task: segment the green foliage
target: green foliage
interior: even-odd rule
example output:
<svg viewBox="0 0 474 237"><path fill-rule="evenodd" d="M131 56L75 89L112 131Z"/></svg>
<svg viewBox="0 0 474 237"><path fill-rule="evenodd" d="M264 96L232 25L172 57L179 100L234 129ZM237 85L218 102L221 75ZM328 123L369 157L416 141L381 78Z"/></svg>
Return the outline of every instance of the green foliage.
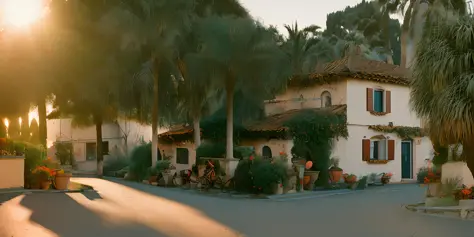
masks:
<svg viewBox="0 0 474 237"><path fill-rule="evenodd" d="M369 129L380 132L387 133L393 133L397 134L398 137L402 139L412 139L418 137L422 137L426 135L426 133L422 128L418 127L398 126L375 125L374 125L370 126L369 125Z"/></svg>
<svg viewBox="0 0 474 237"><path fill-rule="evenodd" d="M170 169L171 163L171 161L167 160L158 160L156 164L155 169L157 173L160 173L166 170Z"/></svg>
<svg viewBox="0 0 474 237"><path fill-rule="evenodd" d="M248 193L262 193L271 194L273 190L274 185L280 184L284 184L288 181L287 170L288 167L283 163L279 162L272 163L268 160L258 157L252 160L246 159L242 159L239 163L235 171L234 178L236 191Z"/></svg>
<svg viewBox="0 0 474 237"><path fill-rule="evenodd" d="M130 157L130 171L137 179L138 180L143 180L146 176L148 168L152 165L151 143L147 143L136 147L133 150Z"/></svg>
<svg viewBox="0 0 474 237"><path fill-rule="evenodd" d="M56 152L56 157L59 161L61 165L72 165L74 162L73 148L72 143L68 142L55 142L54 145Z"/></svg>
<svg viewBox="0 0 474 237"><path fill-rule="evenodd" d="M316 171L320 171L320 177L317 181L325 185L330 176L328 172L333 140L334 139L339 137L348 138L348 133L345 115L338 115L325 111L306 110L297 115L285 124L289 129L294 144L291 150L292 156L297 159L311 160L314 164L312 169Z"/></svg>
<svg viewBox="0 0 474 237"><path fill-rule="evenodd" d="M411 106L418 116L428 121L431 139L434 143L438 142L443 145L462 143L471 144L474 137L472 130L474 110L472 101L474 84L472 79L474 75L474 60L465 60L472 57L472 49L474 45L472 27L474 23L472 16L462 16L452 12L439 11L430 15L430 20L426 22L421 41L417 46L416 59L412 68L411 93Z"/></svg>
<svg viewBox="0 0 474 237"><path fill-rule="evenodd" d="M424 183L424 178L428 176L428 168L426 167L423 167L419 168L417 175L417 182L421 184Z"/></svg>
<svg viewBox="0 0 474 237"><path fill-rule="evenodd" d="M117 157L111 157L104 160L104 168L103 166L104 173L107 173L119 171L123 169L128 166L129 166L130 162L130 161L127 157L123 157L119 156Z"/></svg>

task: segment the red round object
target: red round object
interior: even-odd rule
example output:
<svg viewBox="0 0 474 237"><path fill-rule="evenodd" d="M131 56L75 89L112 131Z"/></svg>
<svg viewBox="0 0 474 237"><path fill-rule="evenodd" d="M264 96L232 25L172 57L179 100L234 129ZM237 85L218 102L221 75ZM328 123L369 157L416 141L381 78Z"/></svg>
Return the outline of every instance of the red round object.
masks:
<svg viewBox="0 0 474 237"><path fill-rule="evenodd" d="M311 161L307 161L305 165L305 168L308 169L312 168L313 164L313 162Z"/></svg>

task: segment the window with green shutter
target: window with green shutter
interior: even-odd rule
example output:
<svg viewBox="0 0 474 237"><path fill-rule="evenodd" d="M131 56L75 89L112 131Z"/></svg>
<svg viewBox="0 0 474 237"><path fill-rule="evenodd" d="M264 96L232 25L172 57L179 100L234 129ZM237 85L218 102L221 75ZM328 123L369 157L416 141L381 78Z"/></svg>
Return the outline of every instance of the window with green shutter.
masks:
<svg viewBox="0 0 474 237"><path fill-rule="evenodd" d="M373 98L374 106L374 111L377 112L384 112L384 98L383 94L384 94L382 90L376 90L375 89Z"/></svg>

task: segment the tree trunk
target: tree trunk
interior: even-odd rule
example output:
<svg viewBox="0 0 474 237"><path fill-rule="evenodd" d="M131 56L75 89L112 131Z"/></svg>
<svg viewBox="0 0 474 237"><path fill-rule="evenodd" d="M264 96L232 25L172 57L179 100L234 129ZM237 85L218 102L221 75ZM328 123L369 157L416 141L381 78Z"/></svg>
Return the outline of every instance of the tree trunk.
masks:
<svg viewBox="0 0 474 237"><path fill-rule="evenodd" d="M152 116L152 152L152 161L151 163L153 168L156 165L158 157L157 153L158 151L158 118L159 96L159 80L158 76L159 64L155 59L153 67L153 78L154 82L153 91L154 97L153 101Z"/></svg>
<svg viewBox="0 0 474 237"><path fill-rule="evenodd" d="M201 144L200 126L200 120L199 116L195 116L193 119L193 123L194 139L195 149L197 149Z"/></svg>
<svg viewBox="0 0 474 237"><path fill-rule="evenodd" d="M232 81L227 83L226 90L226 114L227 118L226 123L226 158L229 159L234 158L233 155L233 108L234 86Z"/></svg>
<svg viewBox="0 0 474 237"><path fill-rule="evenodd" d="M46 115L47 117L46 106L46 102L44 97L43 97L38 100L38 116L39 122L38 120L39 130L39 134L40 144L46 148L47 144L47 122Z"/></svg>
<svg viewBox="0 0 474 237"><path fill-rule="evenodd" d="M103 122L101 117L96 116L95 118L96 132L96 147L97 167L97 173L98 177L102 177L103 175L103 160L104 156L103 151L102 132L102 126Z"/></svg>
<svg viewBox="0 0 474 237"><path fill-rule="evenodd" d="M406 62L407 52L407 38L409 33L406 31L402 30L401 33L401 39L400 37L401 45L401 61L400 65L402 68L406 68L407 66Z"/></svg>

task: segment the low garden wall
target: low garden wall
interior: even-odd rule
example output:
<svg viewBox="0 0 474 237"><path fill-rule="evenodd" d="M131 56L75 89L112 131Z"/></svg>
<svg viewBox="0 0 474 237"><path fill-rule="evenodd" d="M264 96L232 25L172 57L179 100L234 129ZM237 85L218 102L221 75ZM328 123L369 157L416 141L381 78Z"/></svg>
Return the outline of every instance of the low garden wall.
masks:
<svg viewBox="0 0 474 237"><path fill-rule="evenodd" d="M468 187L470 187L474 186L474 179L470 171L465 162L448 162L442 165L442 182L445 183L451 179L458 180L463 184Z"/></svg>
<svg viewBox="0 0 474 237"><path fill-rule="evenodd" d="M16 188L24 186L24 176L25 158L22 156L0 156L0 189L9 188Z"/></svg>

